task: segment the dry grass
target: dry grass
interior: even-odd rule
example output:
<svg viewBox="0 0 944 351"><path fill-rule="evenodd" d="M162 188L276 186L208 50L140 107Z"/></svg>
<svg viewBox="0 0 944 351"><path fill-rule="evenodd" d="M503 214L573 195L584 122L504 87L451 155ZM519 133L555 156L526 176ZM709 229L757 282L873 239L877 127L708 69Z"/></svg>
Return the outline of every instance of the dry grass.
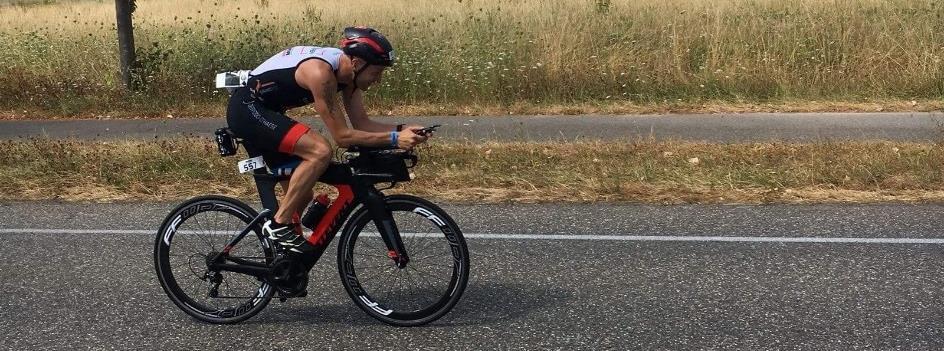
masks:
<svg viewBox="0 0 944 351"><path fill-rule="evenodd" d="M922 201L944 201L944 150L941 145L881 142L861 142L806 144L714 144L638 141L634 142L584 142L572 144L512 143L440 143L421 148L421 165L414 170L417 179L394 190L454 202L591 202L718 203ZM152 141L89 142L38 140L0 142L0 199L54 199L96 201L133 200L173 200L206 193L221 193L248 199L256 197L250 177L236 174L234 158L218 158L208 139L172 139Z"/></svg>
<svg viewBox="0 0 944 351"><path fill-rule="evenodd" d="M937 0L721 0L643 0L511 1L503 0L331 1L271 0L140 0L135 18L141 78L148 82L140 93L124 96L117 81L113 2L65 1L50 5L0 7L0 97L0 109L10 114L36 110L48 115L109 114L116 110L151 115L223 103L224 96L211 87L213 72L252 67L282 48L301 43L333 45L342 26L367 23L385 31L398 46L401 60L369 99L378 111L398 110L399 106L434 106L453 111L500 110L515 112L518 106L536 106L539 111L627 111L666 108L719 101L726 106L775 106L798 101L838 101L838 108L884 100L906 105L910 100L940 102L944 94L944 36L944 7Z"/></svg>

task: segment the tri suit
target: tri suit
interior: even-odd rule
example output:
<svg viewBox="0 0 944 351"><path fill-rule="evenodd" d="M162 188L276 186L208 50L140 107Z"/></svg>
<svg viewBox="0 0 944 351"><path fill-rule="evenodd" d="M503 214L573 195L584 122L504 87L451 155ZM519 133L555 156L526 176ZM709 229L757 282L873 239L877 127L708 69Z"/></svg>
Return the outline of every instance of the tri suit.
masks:
<svg viewBox="0 0 944 351"><path fill-rule="evenodd" d="M246 86L236 89L230 97L227 110L227 123L231 131L242 140L247 151L251 156L262 155L268 165L273 166L296 160L291 155L298 140L311 128L285 115L288 109L303 106L313 102L312 92L298 85L294 74L301 63L313 59L321 60L329 64L335 73L339 68L342 50L337 48L309 46L296 46L287 49L273 56L251 71ZM346 87L339 83L338 90L342 90Z"/></svg>

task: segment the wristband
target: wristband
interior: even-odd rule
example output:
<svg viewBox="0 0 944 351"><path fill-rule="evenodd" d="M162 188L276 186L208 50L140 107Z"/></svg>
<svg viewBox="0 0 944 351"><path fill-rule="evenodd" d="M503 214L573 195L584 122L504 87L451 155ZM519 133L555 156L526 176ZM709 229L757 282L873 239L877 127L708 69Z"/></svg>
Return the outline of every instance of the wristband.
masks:
<svg viewBox="0 0 944 351"><path fill-rule="evenodd" d="M399 133L394 131L390 133L391 139L391 146L395 147L398 146L398 135Z"/></svg>

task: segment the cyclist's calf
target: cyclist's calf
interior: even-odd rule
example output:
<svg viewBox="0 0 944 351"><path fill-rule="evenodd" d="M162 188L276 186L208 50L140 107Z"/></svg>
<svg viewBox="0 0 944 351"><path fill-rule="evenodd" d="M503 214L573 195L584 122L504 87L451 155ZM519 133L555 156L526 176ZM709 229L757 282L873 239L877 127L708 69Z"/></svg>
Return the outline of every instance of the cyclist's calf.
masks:
<svg viewBox="0 0 944 351"><path fill-rule="evenodd" d="M290 223L294 215L302 210L304 205L311 201L313 195L311 190L330 162L332 154L331 146L325 138L310 131L298 139L291 153L302 158L302 162L293 173L287 188L285 195L275 216L275 220L279 223Z"/></svg>

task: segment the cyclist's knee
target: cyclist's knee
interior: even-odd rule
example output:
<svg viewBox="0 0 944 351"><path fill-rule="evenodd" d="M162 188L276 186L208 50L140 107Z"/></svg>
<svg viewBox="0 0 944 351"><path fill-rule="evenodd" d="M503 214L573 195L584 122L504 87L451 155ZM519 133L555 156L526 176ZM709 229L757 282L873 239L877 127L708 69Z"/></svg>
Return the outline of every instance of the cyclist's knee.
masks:
<svg viewBox="0 0 944 351"><path fill-rule="evenodd" d="M331 160L332 156L332 150L330 144L326 142L316 144L316 147L312 151L312 160L319 162L327 163Z"/></svg>
<svg viewBox="0 0 944 351"><path fill-rule="evenodd" d="M296 147L295 154L306 160L318 162L327 162L331 161L332 151L330 144L322 137L312 133L308 133L301 137Z"/></svg>

